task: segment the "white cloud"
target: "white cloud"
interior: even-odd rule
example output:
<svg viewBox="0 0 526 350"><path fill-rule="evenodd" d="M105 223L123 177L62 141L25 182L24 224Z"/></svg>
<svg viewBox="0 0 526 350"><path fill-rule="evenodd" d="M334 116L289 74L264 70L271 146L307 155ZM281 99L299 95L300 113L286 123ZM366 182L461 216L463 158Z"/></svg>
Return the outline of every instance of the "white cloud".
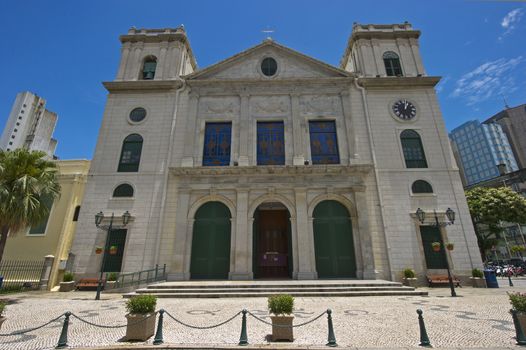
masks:
<svg viewBox="0 0 526 350"><path fill-rule="evenodd" d="M503 29L504 27L505 31L500 37L499 35L499 40L501 40L512 32L520 21L523 15L523 10L522 8L518 8L513 10L506 14L506 15L503 19L502 18L501 25Z"/></svg>
<svg viewBox="0 0 526 350"><path fill-rule="evenodd" d="M451 78L450 76L445 76L447 77L442 78L438 85L436 86L436 90L439 94L440 93L443 91L444 87Z"/></svg>
<svg viewBox="0 0 526 350"><path fill-rule="evenodd" d="M496 95L508 94L518 89L515 82L513 72L516 67L526 60L521 56L509 59L503 58L484 63L470 72L463 75L456 83L455 88L450 96L455 97L462 97L466 99L468 105L474 105Z"/></svg>

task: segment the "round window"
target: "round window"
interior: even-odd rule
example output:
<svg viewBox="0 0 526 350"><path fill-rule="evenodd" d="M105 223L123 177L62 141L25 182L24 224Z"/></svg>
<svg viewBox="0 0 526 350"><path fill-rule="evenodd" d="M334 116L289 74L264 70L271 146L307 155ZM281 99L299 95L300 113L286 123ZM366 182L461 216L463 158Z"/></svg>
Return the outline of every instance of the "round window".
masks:
<svg viewBox="0 0 526 350"><path fill-rule="evenodd" d="M266 76L272 76L276 74L277 70L277 64L276 60L270 57L268 57L262 60L261 67L262 73Z"/></svg>
<svg viewBox="0 0 526 350"><path fill-rule="evenodd" d="M132 110L129 116L130 120L133 122L140 122L145 119L146 115L146 111L144 108L140 107Z"/></svg>

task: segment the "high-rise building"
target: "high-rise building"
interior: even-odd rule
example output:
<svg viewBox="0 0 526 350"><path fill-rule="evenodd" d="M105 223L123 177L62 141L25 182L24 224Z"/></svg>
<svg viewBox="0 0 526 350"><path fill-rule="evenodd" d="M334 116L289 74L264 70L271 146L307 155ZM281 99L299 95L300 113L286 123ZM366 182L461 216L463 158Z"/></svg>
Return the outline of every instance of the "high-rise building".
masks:
<svg viewBox="0 0 526 350"><path fill-rule="evenodd" d="M526 103L518 106L510 108L507 108L486 120L484 123L498 123L506 134L514 154L516 160L520 168L526 168Z"/></svg>
<svg viewBox="0 0 526 350"><path fill-rule="evenodd" d="M506 173L518 170L518 166L516 161L508 139L501 126L496 123L490 123L482 124L475 120L464 123L450 132L450 139L454 142L453 149L465 180L465 185L470 185L499 176L502 173Z"/></svg>
<svg viewBox="0 0 526 350"><path fill-rule="evenodd" d="M11 150L23 147L32 150L38 150L47 153L49 158L53 158L57 142L52 136L58 119L57 114L46 109L46 100L30 92L22 92L17 95L10 114L0 140L0 149L7 150Z"/></svg>

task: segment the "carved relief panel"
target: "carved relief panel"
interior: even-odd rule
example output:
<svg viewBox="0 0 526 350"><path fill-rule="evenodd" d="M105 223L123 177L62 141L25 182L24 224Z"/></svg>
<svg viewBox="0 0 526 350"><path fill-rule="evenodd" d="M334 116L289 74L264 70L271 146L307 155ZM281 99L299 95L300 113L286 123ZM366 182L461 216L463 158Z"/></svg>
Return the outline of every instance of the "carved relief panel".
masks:
<svg viewBox="0 0 526 350"><path fill-rule="evenodd" d="M256 116L284 116L289 114L290 108L290 102L288 96L255 96L257 97L252 97L250 103L251 115Z"/></svg>
<svg viewBox="0 0 526 350"><path fill-rule="evenodd" d="M307 116L338 116L342 114L341 108L340 97L335 95L304 95L300 97L300 111L302 115Z"/></svg>
<svg viewBox="0 0 526 350"><path fill-rule="evenodd" d="M239 116L240 106L239 98L234 96L228 97L221 96L219 97L204 97L200 98L199 115L203 117L209 117L213 116L220 117L227 119Z"/></svg>

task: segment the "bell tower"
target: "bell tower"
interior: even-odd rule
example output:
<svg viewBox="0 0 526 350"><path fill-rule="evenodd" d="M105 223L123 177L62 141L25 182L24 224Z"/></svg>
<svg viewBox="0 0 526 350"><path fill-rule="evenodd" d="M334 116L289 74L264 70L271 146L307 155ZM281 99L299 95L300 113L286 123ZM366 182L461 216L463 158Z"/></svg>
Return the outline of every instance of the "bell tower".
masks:
<svg viewBox="0 0 526 350"><path fill-rule="evenodd" d="M176 28L154 29L137 29L133 27L129 30L127 34L119 36L122 44L120 65L118 71L115 81L156 80L171 80L183 75L191 73L196 69L196 62L191 49L184 27L182 26Z"/></svg>
<svg viewBox="0 0 526 350"><path fill-rule="evenodd" d="M364 77L384 77L388 76L399 77L413 77L426 75L420 54L418 39L420 35L420 31L413 29L410 23L406 22L402 24L381 25L375 24L360 24L354 23L352 33L349 39L347 47L340 63L341 68Z"/></svg>

